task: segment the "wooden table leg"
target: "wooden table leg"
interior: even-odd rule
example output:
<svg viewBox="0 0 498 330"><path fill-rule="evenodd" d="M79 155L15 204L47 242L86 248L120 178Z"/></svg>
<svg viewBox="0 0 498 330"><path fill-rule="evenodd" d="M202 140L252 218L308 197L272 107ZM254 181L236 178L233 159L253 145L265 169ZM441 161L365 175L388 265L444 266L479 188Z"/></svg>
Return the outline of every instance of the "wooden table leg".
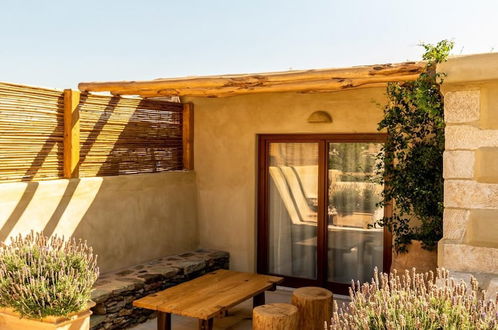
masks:
<svg viewBox="0 0 498 330"><path fill-rule="evenodd" d="M265 304L265 292L263 292L253 297L253 306L254 308Z"/></svg>
<svg viewBox="0 0 498 330"><path fill-rule="evenodd" d="M157 329L160 330L171 330L171 314L158 311L157 312Z"/></svg>
<svg viewBox="0 0 498 330"><path fill-rule="evenodd" d="M207 320L199 319L199 330L212 330L213 328L213 318Z"/></svg>

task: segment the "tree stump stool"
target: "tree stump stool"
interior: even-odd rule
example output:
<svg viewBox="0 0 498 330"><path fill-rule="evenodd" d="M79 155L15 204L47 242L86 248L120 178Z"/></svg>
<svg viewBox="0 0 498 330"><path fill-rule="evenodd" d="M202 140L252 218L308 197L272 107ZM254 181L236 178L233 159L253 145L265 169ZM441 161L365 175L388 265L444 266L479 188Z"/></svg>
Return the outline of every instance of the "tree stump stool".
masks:
<svg viewBox="0 0 498 330"><path fill-rule="evenodd" d="M299 329L320 330L324 330L324 322L329 322L332 315L333 307L333 296L332 292L326 289L318 287L304 287L294 290L292 298L292 304L298 308L299 314Z"/></svg>
<svg viewBox="0 0 498 330"><path fill-rule="evenodd" d="M274 303L256 307L253 311L253 330L299 330L298 325L299 319L298 310L296 306L290 304L280 303Z"/></svg>

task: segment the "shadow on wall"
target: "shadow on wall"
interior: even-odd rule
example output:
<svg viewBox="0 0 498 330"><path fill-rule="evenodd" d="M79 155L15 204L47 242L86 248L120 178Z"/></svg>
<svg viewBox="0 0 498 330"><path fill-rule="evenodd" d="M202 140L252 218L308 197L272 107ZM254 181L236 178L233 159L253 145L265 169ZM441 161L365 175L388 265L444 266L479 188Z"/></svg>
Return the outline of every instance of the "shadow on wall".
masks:
<svg viewBox="0 0 498 330"><path fill-rule="evenodd" d="M50 153L57 145L60 132L63 128L64 124L62 116L56 116L57 121L55 129L49 134L47 136L46 140L42 145L26 171L21 177L20 181L27 182L33 180L42 167L47 158ZM0 229L0 241L5 241L24 212L33 198L38 186L38 182L33 182L27 185L19 201L19 202L5 221ZM57 171L62 178L63 174L63 154L61 151L57 156L58 161L57 166ZM60 96L57 102L59 104L63 103L64 97Z"/></svg>
<svg viewBox="0 0 498 330"><path fill-rule="evenodd" d="M166 172L164 173L45 181L41 182L20 182L0 184L0 240L7 241L11 237L34 230L47 234L86 239L99 256L99 264L103 272L117 269L164 255L182 252L198 247L194 174L187 172ZM82 144L80 160L84 170L86 160L93 170L98 159L100 166L96 174L109 175L109 171L120 174L133 163L135 173L139 172L138 161L145 155L133 156L134 152L146 151L156 166L149 166L146 172L157 172L168 164L158 162L155 148L168 148L160 145L168 136L164 137L157 132L168 128L169 122L162 124L154 121L162 116L151 117L151 104L138 103L134 111L127 103L125 110L130 114L126 123L122 115L114 112L120 105L120 98L112 96L96 120L89 119L82 127ZM26 174L33 178L42 166L50 146L45 145L33 161ZM87 108L95 110L95 100L83 94L79 106L81 110ZM151 135L157 136L152 146L146 145ZM110 145L107 132L112 132L116 137ZM144 115L143 107L150 110ZM83 131L92 122L91 128Z"/></svg>
<svg viewBox="0 0 498 330"><path fill-rule="evenodd" d="M5 222L0 230L0 241L6 241L13 229L29 205L36 193L39 185L38 181L27 184L27 185L15 208ZM41 169L49 153L55 147L56 140L52 138L64 126L63 117L59 115L57 118L58 122L57 127L49 136L32 162L29 168L24 175L22 181L31 181ZM61 216L69 204L72 196L78 185L78 181L70 181L67 185L58 204L43 231L45 235L52 235ZM105 122L102 118L98 120L99 125L96 125L92 131L91 135L99 135ZM115 97L110 99L108 107L104 108L104 113L108 110L112 111L116 103ZM63 153L59 157L59 171L61 178L63 174ZM88 94L81 94L80 103L79 107L87 101ZM63 95L58 102L63 101ZM87 142L86 140L83 144L84 146Z"/></svg>

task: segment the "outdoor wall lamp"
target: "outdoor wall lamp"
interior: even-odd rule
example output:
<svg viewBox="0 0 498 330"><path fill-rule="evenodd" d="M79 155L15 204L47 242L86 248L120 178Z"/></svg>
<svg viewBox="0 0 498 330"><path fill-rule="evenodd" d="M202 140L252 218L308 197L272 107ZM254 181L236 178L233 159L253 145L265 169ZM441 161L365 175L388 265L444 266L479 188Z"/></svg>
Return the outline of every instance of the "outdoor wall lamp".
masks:
<svg viewBox="0 0 498 330"><path fill-rule="evenodd" d="M328 112L324 111L315 111L308 117L307 122L310 123L329 123L333 122L332 117Z"/></svg>

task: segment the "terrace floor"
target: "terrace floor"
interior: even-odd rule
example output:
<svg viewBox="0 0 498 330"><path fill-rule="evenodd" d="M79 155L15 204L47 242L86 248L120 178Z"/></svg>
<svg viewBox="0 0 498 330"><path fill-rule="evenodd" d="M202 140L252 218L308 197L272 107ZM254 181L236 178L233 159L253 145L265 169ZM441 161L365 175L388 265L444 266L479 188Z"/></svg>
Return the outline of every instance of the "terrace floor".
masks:
<svg viewBox="0 0 498 330"><path fill-rule="evenodd" d="M252 329L252 300L249 299L230 310L228 316L220 319L215 319L214 324L214 329L221 330L221 329L240 330L248 330ZM292 289L279 287L275 292L266 292L266 303L290 303L292 293ZM196 319L174 315L172 317L172 328L175 330L189 330L197 328L198 324ZM156 323L156 319L152 319L131 329L134 330L153 330L157 329ZM348 301L348 297L344 296L334 295L334 299L340 304Z"/></svg>

